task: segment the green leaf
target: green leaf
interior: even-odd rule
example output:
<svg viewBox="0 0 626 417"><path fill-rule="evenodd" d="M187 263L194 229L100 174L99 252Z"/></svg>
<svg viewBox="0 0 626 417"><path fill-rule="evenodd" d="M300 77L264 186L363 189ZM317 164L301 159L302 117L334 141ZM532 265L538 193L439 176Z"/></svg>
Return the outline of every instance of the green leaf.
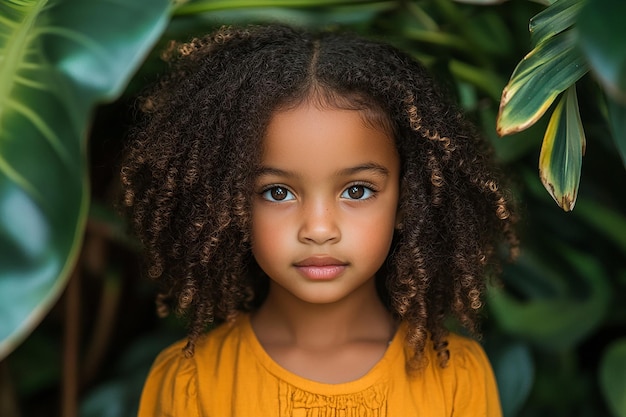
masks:
<svg viewBox="0 0 626 417"><path fill-rule="evenodd" d="M327 7L321 7L313 9L299 8L271 7L228 8L212 10L208 12L200 11L175 17L170 24L164 37L168 39L187 39L192 34L204 35L210 28L221 27L225 23L237 25L284 22L291 25L316 29L329 26L336 27L347 27L358 32L361 25L368 27L370 21L380 14L396 7L393 2L375 2L373 3L347 6Z"/></svg>
<svg viewBox="0 0 626 417"><path fill-rule="evenodd" d="M607 97L608 117L608 122L611 134L619 154L625 167L626 167L626 103L619 103L610 97Z"/></svg>
<svg viewBox="0 0 626 417"><path fill-rule="evenodd" d="M486 350L493 368L497 383L501 401L503 414L504 417L511 417L516 416L528 397L533 386L535 367L529 346L519 341L513 341L500 337L493 342L487 341Z"/></svg>
<svg viewBox="0 0 626 417"><path fill-rule="evenodd" d="M611 241L626 255L626 219L625 215L605 205L591 199L581 199L577 204L576 215L585 222L593 227L605 237L607 241Z"/></svg>
<svg viewBox="0 0 626 417"><path fill-rule="evenodd" d="M542 135L547 125L544 118L526 130L511 135L504 139L498 136L495 128L497 116L497 109L493 107L482 106L478 109L481 120L481 128L489 140L491 145L495 152L496 158L499 163L507 164L517 160L535 150L541 145ZM543 187L541 190L544 193Z"/></svg>
<svg viewBox="0 0 626 417"><path fill-rule="evenodd" d="M188 2L180 2L180 4L175 10L175 15L183 15L203 13L230 9L253 8L283 7L288 8L316 8L328 6L350 6L364 4L368 4L393 3L393 1L375 0L197 0Z"/></svg>
<svg viewBox="0 0 626 417"><path fill-rule="evenodd" d="M592 71L609 94L622 103L626 103L626 48L623 43L626 38L626 27L623 20L626 15L626 2L622 0L594 0L588 2L582 10L577 23L580 47L588 60Z"/></svg>
<svg viewBox="0 0 626 417"><path fill-rule="evenodd" d="M610 297L608 280L600 264L594 257L567 247L554 245L555 254L564 257L557 263L543 264L527 252L520 257L516 264L507 268L509 286L515 286L514 291L520 298L513 296L511 292L495 287L488 287L488 305L495 320L501 329L512 336L526 340L545 349L560 351L571 349L592 332L606 315ZM563 264L567 265L568 269L558 268ZM571 271L576 271L574 277ZM533 278L535 283L529 282Z"/></svg>
<svg viewBox="0 0 626 417"><path fill-rule="evenodd" d="M120 2L105 0L53 0L5 1L0 4L0 202L0 359L5 356L30 333L55 302L63 289L78 255L86 219L89 198L86 165L86 139L91 113L95 104L112 99L121 93L129 79L166 26L170 6L168 0L139 0Z"/></svg>
<svg viewBox="0 0 626 417"><path fill-rule="evenodd" d="M561 208L566 211L571 211L574 207L576 200L581 172L582 160L585 151L586 141L579 110L575 86L571 86L563 95L553 113L545 133L539 160L539 172L543 185Z"/></svg>
<svg viewBox="0 0 626 417"><path fill-rule="evenodd" d="M550 38L536 47L518 64L502 94L497 125L498 135L503 136L523 130L535 123L550 106L558 95L577 81L589 70L582 54L577 47L573 33L569 30L558 34Z"/></svg>
<svg viewBox="0 0 626 417"><path fill-rule="evenodd" d="M497 9L485 9L477 9L481 13L473 13L468 20L463 14L460 20L464 23L459 29L459 34L469 42L472 46L471 56L474 61L480 63L487 67L490 66L490 57L495 55L509 58L508 57L514 45L510 29L502 18L496 12ZM501 90L501 88L498 94L498 100Z"/></svg>
<svg viewBox="0 0 626 417"><path fill-rule="evenodd" d="M436 31L426 30L416 27L406 27L403 31L403 36L410 40L431 44L437 47L455 49L461 51L471 51L471 44L461 37L454 34L441 31Z"/></svg>
<svg viewBox="0 0 626 417"><path fill-rule="evenodd" d="M616 417L626 417L626 338L622 338L612 343L606 350L601 360L599 372L599 377L603 395L612 413Z"/></svg>
<svg viewBox="0 0 626 417"><path fill-rule="evenodd" d="M144 335L134 341L129 347L125 348L123 354L109 371L111 378L89 390L83 397L79 413L80 417L136 416L142 388L154 359L163 348L186 336L184 330L180 323L177 328L162 328L158 331ZM161 322L162 326L167 322Z"/></svg>
<svg viewBox="0 0 626 417"><path fill-rule="evenodd" d="M499 75L491 71L479 68L455 59L451 59L449 62L450 73L454 75L456 79L468 82L484 91L495 100L497 100L500 94L504 81Z"/></svg>
<svg viewBox="0 0 626 417"><path fill-rule="evenodd" d="M531 36L531 42L534 47L559 33L571 27L575 22L579 12L585 0L559 0L554 3L543 11L532 18L529 24L529 29Z"/></svg>
<svg viewBox="0 0 626 417"><path fill-rule="evenodd" d="M438 24L436 20L421 6L424 6L415 2L409 2L405 4L407 11L407 17L411 19L411 24L419 27L425 29L432 31L437 31L440 29Z"/></svg>
<svg viewBox="0 0 626 417"><path fill-rule="evenodd" d="M505 2L508 0L453 0L459 3L473 4L476 5L491 5L500 4Z"/></svg>

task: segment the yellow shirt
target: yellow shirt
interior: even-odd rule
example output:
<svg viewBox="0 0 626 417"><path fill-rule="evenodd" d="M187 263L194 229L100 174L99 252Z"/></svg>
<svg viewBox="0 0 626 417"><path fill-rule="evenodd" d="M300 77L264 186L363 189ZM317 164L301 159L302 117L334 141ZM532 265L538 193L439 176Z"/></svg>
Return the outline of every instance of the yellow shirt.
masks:
<svg viewBox="0 0 626 417"><path fill-rule="evenodd" d="M155 360L144 387L140 404L139 417L259 417L282 416L307 417L361 417L372 416L409 417L413 416L428 417L450 416L477 417L501 417L501 412L497 390L491 367L481 347L474 341L455 335L448 336L450 360L447 368L440 368L432 345L427 345L425 353L428 359L428 367L414 376L409 376L404 369L408 351L404 344L404 325L399 329L383 357L366 375L354 381L337 384L320 383L303 378L288 371L273 361L261 346L250 324L249 315L242 315L232 326L222 325L198 340L193 358L184 358L182 351L185 341L178 342L163 351Z"/></svg>

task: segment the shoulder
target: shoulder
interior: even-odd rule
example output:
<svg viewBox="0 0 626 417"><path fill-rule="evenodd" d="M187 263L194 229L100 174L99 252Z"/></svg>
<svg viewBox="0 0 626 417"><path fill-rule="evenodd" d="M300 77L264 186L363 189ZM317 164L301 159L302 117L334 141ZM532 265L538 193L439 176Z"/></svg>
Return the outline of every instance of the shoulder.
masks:
<svg viewBox="0 0 626 417"><path fill-rule="evenodd" d="M390 403L403 405L404 409L416 411L405 415L418 415L456 417L502 417L497 388L490 364L482 347L477 341L455 334L448 334L447 339L450 356L446 367L441 368L432 340L428 341L422 352L422 366L415 370L406 370L405 365L415 352L405 341L403 358L392 366L393 375L390 381Z"/></svg>
<svg viewBox="0 0 626 417"><path fill-rule="evenodd" d="M200 336L196 342L193 356L186 357L183 350L187 343L187 339L180 340L165 348L157 357L152 365L150 377L169 373L174 370L178 376L188 378L192 378L197 371L198 365L204 363L224 349L225 345L236 344L240 340L239 335L240 327L236 321L234 324L222 324L211 330L207 334Z"/></svg>
<svg viewBox="0 0 626 417"><path fill-rule="evenodd" d="M439 363L438 357L431 341L426 345L424 354L428 369L431 369L435 374L439 374L442 378L455 386L460 388L465 384L471 384L480 379L489 378L493 377L491 366L483 347L475 340L456 334L452 333L447 336L449 359L446 367L442 368Z"/></svg>
<svg viewBox="0 0 626 417"><path fill-rule="evenodd" d="M232 352L236 352L238 346L242 344L246 333L246 317L241 317L231 323L223 323L198 338L196 342L193 356L188 358L184 354L183 349L187 343L186 339L176 342L162 351L155 360L152 371L156 371L173 369L185 376L192 377L212 362L223 362Z"/></svg>
<svg viewBox="0 0 626 417"><path fill-rule="evenodd" d="M192 359L185 357L183 351L186 341L183 340L175 343L162 351L154 361L144 385L140 401L139 416L171 416L185 414L193 415L196 408L195 400L197 396L197 373Z"/></svg>
<svg viewBox="0 0 626 417"><path fill-rule="evenodd" d="M187 342L186 339L177 342L164 349L156 358L151 368L142 392L139 416L154 416L197 415L197 411L199 402L198 393L206 382L206 377L210 377L215 366L229 361L226 357L232 352L234 345L239 343L241 330L238 320L233 324L222 324L198 339L193 357L186 357L183 350Z"/></svg>
<svg viewBox="0 0 626 417"><path fill-rule="evenodd" d="M448 337L448 347L450 354L450 359L449 366L464 369L471 372L483 372L487 371L491 372L491 367L488 359L482 346L475 340L452 333Z"/></svg>
<svg viewBox="0 0 626 417"><path fill-rule="evenodd" d="M464 415L501 416L501 412L497 387L491 365L483 348L477 341L455 334L450 334L447 339L450 358L448 365L442 372L450 390L450 399L457 413L463 409ZM436 360L436 355L432 355L432 359ZM436 362L432 365L439 367Z"/></svg>

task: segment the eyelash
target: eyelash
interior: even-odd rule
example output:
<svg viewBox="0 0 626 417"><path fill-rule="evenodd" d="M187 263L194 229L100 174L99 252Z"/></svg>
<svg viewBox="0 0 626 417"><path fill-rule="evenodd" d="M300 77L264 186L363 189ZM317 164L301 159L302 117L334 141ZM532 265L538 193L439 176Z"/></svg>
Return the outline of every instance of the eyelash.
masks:
<svg viewBox="0 0 626 417"><path fill-rule="evenodd" d="M356 182L351 184L347 187L344 190L341 195L343 199L344 194L348 193L351 188L356 187L361 187L366 190L364 193L368 197L352 199L354 198L344 197L349 200L354 201L362 201L374 198L379 190L376 187L369 183L361 182ZM369 192L369 195L366 194Z"/></svg>
<svg viewBox="0 0 626 417"><path fill-rule="evenodd" d="M347 186L341 193L340 197L352 201L361 201L375 198L378 191L376 187L369 183L361 182L356 182ZM275 185L270 185L263 188L259 193L262 198L270 202L281 202L294 200L295 197L288 187L277 184ZM363 187L365 197L356 198L344 197L344 194L349 193L349 190L355 187ZM271 196L271 191L281 189L285 191L285 198L279 200Z"/></svg>
<svg viewBox="0 0 626 417"><path fill-rule="evenodd" d="M277 203L279 202L290 201L294 199L293 192L289 190L289 188L282 185L277 184L275 185L270 185L263 188L259 193L262 198L268 201ZM271 196L271 191L277 189L283 189L287 194L293 196L287 200L283 199L279 200L269 197Z"/></svg>

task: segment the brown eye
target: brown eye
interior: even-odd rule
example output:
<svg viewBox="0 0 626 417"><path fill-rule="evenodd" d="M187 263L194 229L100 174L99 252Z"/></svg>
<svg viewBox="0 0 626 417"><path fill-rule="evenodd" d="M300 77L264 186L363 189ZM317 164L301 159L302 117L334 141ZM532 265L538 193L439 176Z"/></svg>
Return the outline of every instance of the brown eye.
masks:
<svg viewBox="0 0 626 417"><path fill-rule="evenodd" d="M356 184L351 186L344 190L341 196L343 198L351 200L365 200L371 198L375 195L376 191L368 186Z"/></svg>
<svg viewBox="0 0 626 417"><path fill-rule="evenodd" d="M295 198L291 192L285 187L279 186L274 186L269 188L262 192L263 198L267 200L276 202L293 200Z"/></svg>
<svg viewBox="0 0 626 417"><path fill-rule="evenodd" d="M273 187L270 191L271 196L274 200L281 201L285 199L287 195L287 190L281 187Z"/></svg>
<svg viewBox="0 0 626 417"><path fill-rule="evenodd" d="M348 188L348 190L347 190L349 198L354 199L358 199L362 198L365 192L364 187L362 186L356 185Z"/></svg>

